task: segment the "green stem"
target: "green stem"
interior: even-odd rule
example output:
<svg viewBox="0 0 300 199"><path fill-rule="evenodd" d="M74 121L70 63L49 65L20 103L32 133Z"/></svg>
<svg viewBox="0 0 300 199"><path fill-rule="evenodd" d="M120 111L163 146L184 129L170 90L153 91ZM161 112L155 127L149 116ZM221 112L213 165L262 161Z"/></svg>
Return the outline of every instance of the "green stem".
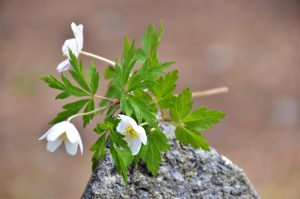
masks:
<svg viewBox="0 0 300 199"><path fill-rule="evenodd" d="M112 104L111 104L107 106L98 108L88 112L82 113L80 113L73 115L66 120L69 122L73 119L77 117L83 116L87 115L92 114L99 111L104 110L116 104L114 103Z"/></svg>
<svg viewBox="0 0 300 199"><path fill-rule="evenodd" d="M139 126L144 126L149 124L146 122L139 124Z"/></svg>
<svg viewBox="0 0 300 199"><path fill-rule="evenodd" d="M110 101L114 103L115 103L119 100L117 99L110 98L103 96L97 95L93 95L93 97L95 97L101 99Z"/></svg>

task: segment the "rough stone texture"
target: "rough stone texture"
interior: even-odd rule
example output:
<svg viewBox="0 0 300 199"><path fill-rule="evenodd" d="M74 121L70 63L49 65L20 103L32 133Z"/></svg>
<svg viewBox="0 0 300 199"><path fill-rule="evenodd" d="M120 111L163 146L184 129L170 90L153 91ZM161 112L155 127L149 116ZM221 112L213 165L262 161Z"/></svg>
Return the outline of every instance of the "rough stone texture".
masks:
<svg viewBox="0 0 300 199"><path fill-rule="evenodd" d="M194 198L215 199L224 198L228 199L233 198L260 198L249 181L244 172L225 157L220 155L213 149L209 152L204 152L203 150L199 150L179 144L174 138L174 128L167 124L161 124L162 129L170 139L171 150L167 152L163 155L163 159L160 170L157 177L153 177L148 173L143 164L136 165L134 168L130 168L129 181L128 186L125 186L121 178L117 173L113 165L112 159L110 155L107 156L106 160L100 163L91 178L81 199L112 198L130 198L135 199L139 198L143 199L152 198L180 198L185 199Z"/></svg>

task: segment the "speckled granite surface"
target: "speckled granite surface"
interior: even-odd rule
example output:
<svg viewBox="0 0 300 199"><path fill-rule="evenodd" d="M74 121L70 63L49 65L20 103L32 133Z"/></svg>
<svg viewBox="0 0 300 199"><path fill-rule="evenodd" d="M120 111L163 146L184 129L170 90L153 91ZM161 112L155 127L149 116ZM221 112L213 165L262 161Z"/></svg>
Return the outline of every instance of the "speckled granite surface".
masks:
<svg viewBox="0 0 300 199"><path fill-rule="evenodd" d="M219 154L213 149L209 152L199 150L179 144L174 138L174 128L167 124L161 124L162 129L170 139L171 150L167 152L163 155L163 159L159 173L157 177L153 177L148 173L143 164L136 165L130 169L128 186L125 186L121 178L117 173L113 165L112 157L108 155L105 161L99 163L98 167L92 175L90 180L82 196L82 199L111 198L129 198L133 199L164 198L179 198L186 199L193 198L197 199L202 198L206 199L241 198L245 199L252 198L260 198L244 172L225 157Z"/></svg>

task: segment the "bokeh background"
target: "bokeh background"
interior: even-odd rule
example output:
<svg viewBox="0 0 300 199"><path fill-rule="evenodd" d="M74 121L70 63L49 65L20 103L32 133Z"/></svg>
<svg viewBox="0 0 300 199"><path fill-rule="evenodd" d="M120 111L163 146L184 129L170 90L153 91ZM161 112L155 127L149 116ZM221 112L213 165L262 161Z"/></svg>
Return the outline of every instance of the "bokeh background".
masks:
<svg viewBox="0 0 300 199"><path fill-rule="evenodd" d="M71 21L84 24L85 50L113 59L119 58L122 51L122 40L125 35L140 38L149 23L159 24L162 18L166 29L160 48L160 58L165 61L170 60L178 61L173 68L180 71L178 91L188 86L195 91L228 85L230 92L226 94L197 99L196 104L222 110L226 113L226 118L219 124L205 133L210 144L245 170L261 196L268 199L285 198L300 198L300 158L299 154L300 100L300 36L300 1L272 0L192 1L167 0L163 1L115 0L99 1L93 0L79 1L27 0L29 1L0 0L0 94L1 104L0 119L1 123L0 138L0 195L2 199L19 198L26 199L79 198L83 191L91 173L91 153L87 150L95 138L92 132L92 126L82 130L81 123L76 119L76 124L81 132L85 148L84 155L69 157L61 147L56 153L47 153L44 142L37 139L50 127L47 123L61 110L61 105L66 101L54 101L57 92L49 88L41 81L39 77L51 74L57 76L56 67L64 58L61 52L61 47L65 39L73 37L70 27ZM95 62L102 74L106 65L100 62ZM105 85L103 81L100 93L104 93ZM91 59L83 58L85 65L89 63Z"/></svg>

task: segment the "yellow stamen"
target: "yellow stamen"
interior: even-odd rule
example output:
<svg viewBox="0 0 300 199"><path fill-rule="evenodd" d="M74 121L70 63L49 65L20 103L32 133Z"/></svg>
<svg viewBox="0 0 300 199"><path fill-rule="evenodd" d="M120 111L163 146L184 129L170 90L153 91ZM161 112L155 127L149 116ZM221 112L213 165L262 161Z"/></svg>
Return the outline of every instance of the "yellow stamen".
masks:
<svg viewBox="0 0 300 199"><path fill-rule="evenodd" d="M126 135L132 138L137 138L139 136L138 132L135 131L131 125L130 125L126 128L125 133Z"/></svg>
<svg viewBox="0 0 300 199"><path fill-rule="evenodd" d="M65 132L59 136L59 140L60 139L64 141L69 139L68 138L66 132Z"/></svg>

